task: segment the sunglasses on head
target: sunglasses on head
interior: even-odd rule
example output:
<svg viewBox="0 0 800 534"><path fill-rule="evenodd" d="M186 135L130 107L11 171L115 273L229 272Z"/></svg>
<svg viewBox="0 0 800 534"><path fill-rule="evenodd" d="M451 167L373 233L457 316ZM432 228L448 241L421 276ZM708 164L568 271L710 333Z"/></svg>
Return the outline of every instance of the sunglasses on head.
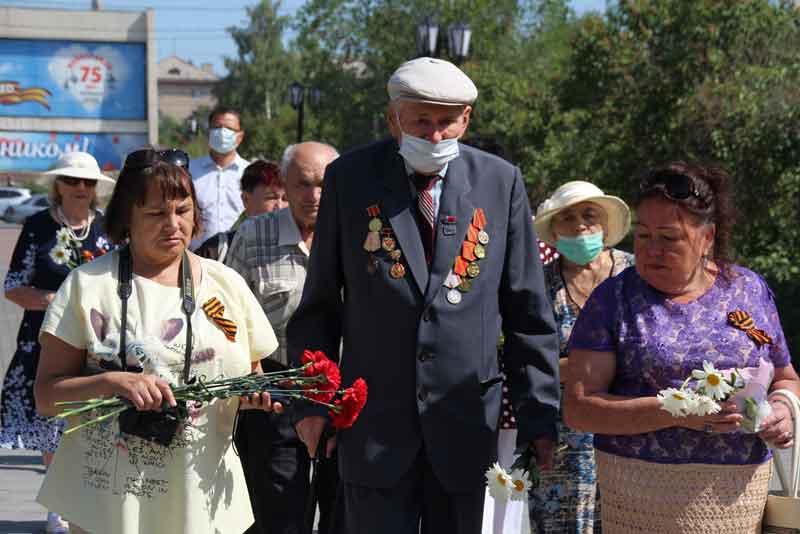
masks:
<svg viewBox="0 0 800 534"><path fill-rule="evenodd" d="M664 174L659 174L649 179L642 184L641 191L642 193L655 190L661 191L665 197L671 200L678 201L688 200L691 196L703 200L693 178L679 173L666 173Z"/></svg>
<svg viewBox="0 0 800 534"><path fill-rule="evenodd" d="M189 167L190 157L185 151L175 148L159 151L148 149L138 150L131 153L126 158L123 168L134 169L142 169L153 166L156 162L163 162L180 167L188 171Z"/></svg>
<svg viewBox="0 0 800 534"><path fill-rule="evenodd" d="M78 178L66 176L59 176L58 180L65 184L69 186L76 187L81 183L87 188L91 188L96 186L96 180Z"/></svg>

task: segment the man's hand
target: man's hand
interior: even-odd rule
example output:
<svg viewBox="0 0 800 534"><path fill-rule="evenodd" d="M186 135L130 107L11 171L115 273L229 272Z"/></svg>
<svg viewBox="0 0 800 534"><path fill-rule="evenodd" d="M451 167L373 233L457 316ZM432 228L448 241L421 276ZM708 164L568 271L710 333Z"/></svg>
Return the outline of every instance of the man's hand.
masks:
<svg viewBox="0 0 800 534"><path fill-rule="evenodd" d="M309 416L297 422L295 426L298 436L306 446L310 457L313 458L316 456L316 450L326 424L326 419L321 416Z"/></svg>
<svg viewBox="0 0 800 534"><path fill-rule="evenodd" d="M555 443L551 440L546 438L534 439L532 445L533 449L534 449L537 461L537 465L540 471L545 471L553 468L553 462L555 447Z"/></svg>

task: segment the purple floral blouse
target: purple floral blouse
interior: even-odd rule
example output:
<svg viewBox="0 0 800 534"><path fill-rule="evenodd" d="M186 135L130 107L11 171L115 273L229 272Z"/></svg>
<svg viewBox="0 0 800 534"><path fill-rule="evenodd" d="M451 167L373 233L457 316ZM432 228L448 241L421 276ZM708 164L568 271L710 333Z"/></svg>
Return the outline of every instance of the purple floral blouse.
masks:
<svg viewBox="0 0 800 534"><path fill-rule="evenodd" d="M609 388L610 393L629 397L655 396L661 389L680 386L693 369L701 369L705 359L720 369L756 367L761 357L770 359L777 369L790 365L790 357L771 290L760 276L742 267L733 266L730 281L719 275L711 288L695 301L684 304L674 304L640 278L634 267L628 268L619 275L604 282L593 292L578 318L570 339L569 348L616 353L616 374ZM635 435L595 435L595 447L607 453L659 463L753 464L762 463L770 457L769 449L756 434L710 434L679 427L672 427L654 432ZM742 331L728 324L727 313L737 310L747 311L752 317L756 328L766 331L774 343L759 347Z"/></svg>

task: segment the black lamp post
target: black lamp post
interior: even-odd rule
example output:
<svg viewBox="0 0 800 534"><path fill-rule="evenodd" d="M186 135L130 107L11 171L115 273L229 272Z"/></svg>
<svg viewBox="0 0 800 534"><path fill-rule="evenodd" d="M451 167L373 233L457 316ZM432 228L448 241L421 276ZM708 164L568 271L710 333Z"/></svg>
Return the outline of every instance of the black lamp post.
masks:
<svg viewBox="0 0 800 534"><path fill-rule="evenodd" d="M462 63L467 57L469 50L471 35L471 29L465 22L457 22L450 25L448 29L448 47L450 55L457 65Z"/></svg>
<svg viewBox="0 0 800 534"><path fill-rule="evenodd" d="M297 141L299 144L302 140L302 138L305 92L305 87L295 80L289 87L290 102L293 108L294 108L298 111L297 120Z"/></svg>
<svg viewBox="0 0 800 534"><path fill-rule="evenodd" d="M435 17L427 16L418 24L416 34L416 44L419 57L435 57L437 49L437 45L439 32L439 27Z"/></svg>
<svg viewBox="0 0 800 534"><path fill-rule="evenodd" d="M416 34L416 44L418 57L436 57L438 48L439 31L440 29L435 17L427 16L417 25ZM468 24L461 22L450 24L447 30L447 46L449 54L454 63L459 64L463 62L468 55L471 36L471 30Z"/></svg>

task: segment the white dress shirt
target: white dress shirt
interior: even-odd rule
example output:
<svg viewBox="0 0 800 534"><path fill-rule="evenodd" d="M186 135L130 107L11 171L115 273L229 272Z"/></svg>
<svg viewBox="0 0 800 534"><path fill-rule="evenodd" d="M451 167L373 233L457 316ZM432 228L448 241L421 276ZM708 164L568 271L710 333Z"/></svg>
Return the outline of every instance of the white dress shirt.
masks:
<svg viewBox="0 0 800 534"><path fill-rule="evenodd" d="M244 209L241 198L240 181L242 175L249 162L237 154L233 162L224 168L218 166L214 160L209 155L190 161L190 169L203 219L203 229L202 234L195 237L190 246L193 251L208 238L220 232L229 230Z"/></svg>

